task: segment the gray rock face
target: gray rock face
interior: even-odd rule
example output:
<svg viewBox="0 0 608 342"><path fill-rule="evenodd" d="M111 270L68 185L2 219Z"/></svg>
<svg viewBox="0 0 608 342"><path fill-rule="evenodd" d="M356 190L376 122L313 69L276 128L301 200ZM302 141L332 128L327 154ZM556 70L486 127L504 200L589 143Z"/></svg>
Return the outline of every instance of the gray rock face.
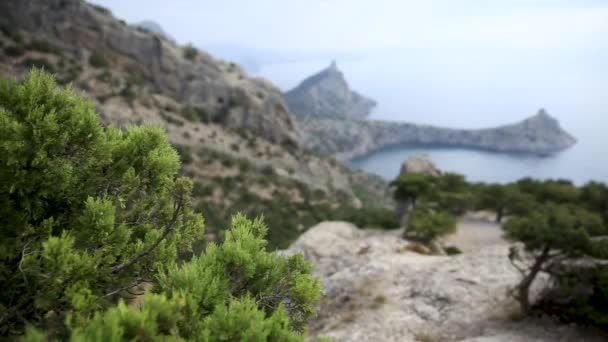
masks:
<svg viewBox="0 0 608 342"><path fill-rule="evenodd" d="M421 154L417 154L410 157L402 163L399 176L402 176L407 174L416 173L438 178L441 174L441 171L434 165L427 155ZM394 207L395 213L399 219L400 223L402 227L407 227L409 220L409 213L412 208L413 204L408 201L395 200Z"/></svg>
<svg viewBox="0 0 608 342"><path fill-rule="evenodd" d="M218 60L201 51L190 51L153 33L143 32L118 20L106 9L78 0L2 0L0 4L0 22L36 35L42 39L52 41L67 51L78 45L84 60L93 54L101 54L115 67L120 67L130 74L153 84L156 92L170 96L180 103L196 107L207 113L216 115L218 120L227 128L238 129L244 128L263 138L276 143L297 144L297 138L292 120L281 93L277 88L265 81L248 78L238 66Z"/></svg>
<svg viewBox="0 0 608 342"><path fill-rule="evenodd" d="M503 243L476 248L473 252L454 257L421 255L413 252L412 244L400 238L397 232L361 231L351 224L342 222L324 222L308 230L287 250L287 254L301 252L314 264L314 272L321 280L324 292L319 309L319 315L311 326L311 337L328 336L338 342L347 341L483 341L487 342L562 341L597 341L602 340L584 331L548 320L527 319L522 321L514 321L519 309L516 303L507 295L507 291L519 282L520 276L507 259L509 244Z"/></svg>
<svg viewBox="0 0 608 342"><path fill-rule="evenodd" d="M437 177L441 175L441 171L434 165L427 155L421 154L415 154L417 155L410 156L407 160L403 162L400 171L400 175L404 175L410 173L418 173L434 177Z"/></svg>
<svg viewBox="0 0 608 342"><path fill-rule="evenodd" d="M348 160L374 152L388 147L400 145L435 145L472 148L501 152L512 152L538 154L544 155L560 151L569 147L576 143L576 139L562 129L558 121L547 114L542 108L536 115L515 124L493 128L472 130L443 128L433 126L381 121L364 121L308 118L300 120L298 124L303 144L307 147L322 153L331 154L343 160Z"/></svg>
<svg viewBox="0 0 608 342"><path fill-rule="evenodd" d="M285 93L285 98L291 111L297 115L307 117L340 118L363 119L368 116L372 109L376 106L376 102L350 90L342 72L337 67L335 60L328 68L304 80L295 88Z"/></svg>

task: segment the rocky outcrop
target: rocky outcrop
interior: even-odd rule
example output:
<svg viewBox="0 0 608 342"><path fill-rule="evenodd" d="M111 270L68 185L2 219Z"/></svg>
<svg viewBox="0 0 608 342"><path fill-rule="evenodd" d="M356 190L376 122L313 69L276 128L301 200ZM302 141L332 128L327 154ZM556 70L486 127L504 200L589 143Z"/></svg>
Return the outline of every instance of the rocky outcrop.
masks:
<svg viewBox="0 0 608 342"><path fill-rule="evenodd" d="M441 176L441 171L434 165L427 155L421 154L417 154L409 157L402 163L399 175L404 175L410 173L417 173L435 177Z"/></svg>
<svg viewBox="0 0 608 342"><path fill-rule="evenodd" d="M133 24L137 27L157 34L166 39L173 40L174 40L163 28L161 25L154 21L150 20L146 20Z"/></svg>
<svg viewBox="0 0 608 342"><path fill-rule="evenodd" d="M302 252L314 265L314 273L320 277L324 291L319 310L319 315L311 326L311 336L331 336L336 342L349 341L483 341L487 342L550 341L600 341L587 332L568 326L562 326L549 319L537 319L515 320L519 311L517 304L507 295L507 291L519 282L520 275L510 264L507 257L509 246L502 242L487 246L477 246L473 252L454 257L417 254L415 245L399 237L399 232L361 231L351 224L340 222L324 222L308 230L285 253Z"/></svg>
<svg viewBox="0 0 608 342"><path fill-rule="evenodd" d="M285 98L291 111L299 116L306 117L338 118L363 119L367 117L371 111L376 105L375 101L367 98L351 90L342 72L339 70L334 60L329 67L310 77L301 82L297 87L285 93Z"/></svg>
<svg viewBox="0 0 608 342"><path fill-rule="evenodd" d="M42 39L50 39L63 50L73 50L83 61L92 56L101 57L114 67L130 74L133 83L146 82L152 84L154 92L171 96L174 100L197 108L200 112L214 113L214 119L229 128L236 129L244 128L274 143L298 144L292 119L280 91L269 82L250 78L236 65L218 60L204 52L189 48L180 47L173 42L152 33L143 31L118 20L105 8L89 4L81 0L5 0L0 2L0 24L29 32Z"/></svg>
<svg viewBox="0 0 608 342"><path fill-rule="evenodd" d="M382 121L365 121L307 118L301 119L298 124L303 144L310 149L327 154L331 154L343 160L347 160L362 156L389 147L401 145L433 145L471 148L502 152L530 153L543 155L560 151L569 147L576 143L576 139L562 129L558 121L547 114L542 108L537 114L519 123L494 128L473 130L444 128L432 126Z"/></svg>

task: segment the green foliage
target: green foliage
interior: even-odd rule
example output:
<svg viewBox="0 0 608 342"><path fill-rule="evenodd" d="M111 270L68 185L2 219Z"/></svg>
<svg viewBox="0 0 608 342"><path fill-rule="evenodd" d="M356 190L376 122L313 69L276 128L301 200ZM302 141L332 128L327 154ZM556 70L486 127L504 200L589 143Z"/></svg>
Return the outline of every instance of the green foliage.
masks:
<svg viewBox="0 0 608 342"><path fill-rule="evenodd" d="M169 295L189 295L185 298L190 315L195 315L211 311L219 305L224 305L228 298L245 298L249 296L254 299L258 307L268 313L285 310L290 319L290 327L297 331L302 331L307 318L314 314L314 305L320 294L320 284L310 277L312 267L304 260L302 255L295 255L287 259L266 251L266 242L263 238L267 232L267 228L261 220L249 221L244 216L238 215L233 218L232 229L227 231L224 243L220 246L210 244L204 254L181 266L176 264L168 266L159 276L159 288ZM191 322L189 328L195 330L196 326Z"/></svg>
<svg viewBox="0 0 608 342"><path fill-rule="evenodd" d="M61 50L56 46L52 44L47 41L41 40L31 40L27 46L27 49L44 53L54 54L57 55L61 55Z"/></svg>
<svg viewBox="0 0 608 342"><path fill-rule="evenodd" d="M433 187L432 178L422 174L414 173L410 173L398 177L398 178L391 183L395 188L394 197L397 201L410 202L415 205L417 200L421 197L429 194Z"/></svg>
<svg viewBox="0 0 608 342"><path fill-rule="evenodd" d="M446 212L435 212L423 207L418 207L411 212L407 229L404 232L404 237L427 244L431 243L435 239L440 236L454 232L456 227L456 222L453 216Z"/></svg>
<svg viewBox="0 0 608 342"><path fill-rule="evenodd" d="M460 193L465 192L469 190L469 185L466 180L465 176L460 174L447 172L437 178L436 182L439 189L444 192L456 193Z"/></svg>
<svg viewBox="0 0 608 342"><path fill-rule="evenodd" d="M130 105L133 105L137 95L132 86L130 85L125 85L118 94Z"/></svg>
<svg viewBox="0 0 608 342"><path fill-rule="evenodd" d="M192 153L189 147L185 145L174 145L175 148L179 153L180 162L184 165L189 165L193 162L193 158Z"/></svg>
<svg viewBox="0 0 608 342"><path fill-rule="evenodd" d="M447 255L451 256L456 255L462 254L462 252L458 247L454 246L448 246L444 248L444 249Z"/></svg>
<svg viewBox="0 0 608 342"><path fill-rule="evenodd" d="M509 256L513 264L520 269L524 276L517 289L517 298L524 312L531 311L531 305L529 301L529 289L538 274L546 270L545 266L557 258L565 258L570 259L591 256L603 258L607 257L604 239L597 240L593 238L608 235L608 230L603 223L599 215L588 211L582 208L570 205L548 203L536 209L525 216L513 218L504 227L507 237L512 240L522 242L526 250L532 257L533 262L531 267L517 266L524 262L516 248L512 248Z"/></svg>
<svg viewBox="0 0 608 342"><path fill-rule="evenodd" d="M109 63L106 58L102 53L98 51L93 51L89 57L89 63L92 67L99 68L107 68L109 67Z"/></svg>
<svg viewBox="0 0 608 342"><path fill-rule="evenodd" d="M207 113L204 109L205 108L189 106L184 106L182 110L182 115L186 118L191 121L199 121L204 123L208 123L209 121L209 117Z"/></svg>
<svg viewBox="0 0 608 342"><path fill-rule="evenodd" d="M67 90L59 90L50 76L36 69L21 83L0 81L0 178L0 313L0 336L26 332L25 341L68 339L75 341L156 341L177 340L226 341L240 340L263 341L303 341L306 320L315 313L314 306L320 295L320 283L311 277L311 267L300 254L287 258L267 251L264 238L268 229L261 220L250 221L241 215L236 215L222 245L209 244L205 251L191 260L178 260L178 256L191 255L192 245L202 234L203 218L191 210L190 194L192 186L190 180L175 178L179 168L178 156L161 129L134 127L124 131L102 127L91 103ZM137 305L127 305L123 300L131 291L149 282L153 284L155 294L147 293Z"/></svg>
<svg viewBox="0 0 608 342"><path fill-rule="evenodd" d="M505 215L515 214L516 215L524 215L533 210L536 205L534 197L528 193L523 193L517 185L511 185L489 184L480 187L477 200L477 209L490 209L496 211L496 222L500 223Z"/></svg>
<svg viewBox="0 0 608 342"><path fill-rule="evenodd" d="M537 305L538 309L553 316L558 317L564 321L578 323L582 325L593 325L601 328L605 331L608 327L608 269L604 266L597 266L593 267L576 267L560 272L558 276L554 276L554 287L550 289Z"/></svg>
<svg viewBox="0 0 608 342"><path fill-rule="evenodd" d="M536 201L540 203L544 203L551 202L565 204L577 204L580 194L580 190L569 181L567 180L550 180L540 181L528 178L524 178L516 183L517 187L523 192L533 196Z"/></svg>
<svg viewBox="0 0 608 342"><path fill-rule="evenodd" d="M0 24L0 32L7 37L11 39L15 42L16 45L21 45L23 42L23 37L19 31L17 31L19 30L8 24Z"/></svg>
<svg viewBox="0 0 608 342"><path fill-rule="evenodd" d="M198 50L190 44L184 47L184 58L185 58L192 61L195 60L198 55Z"/></svg>
<svg viewBox="0 0 608 342"><path fill-rule="evenodd" d="M55 66L54 64L49 62L47 59L43 58L26 58L20 62L21 65L28 68L29 69L34 68L43 69L47 72L53 73L56 71Z"/></svg>
<svg viewBox="0 0 608 342"><path fill-rule="evenodd" d="M473 195L468 192L438 192L437 199L438 207L443 209L447 211L453 215L461 215L465 213L472 208L473 199Z"/></svg>
<svg viewBox="0 0 608 342"><path fill-rule="evenodd" d="M608 223L608 188L605 184L596 182L591 182L581 187L580 192L579 203L588 209L599 214L603 217L605 223Z"/></svg>
<svg viewBox="0 0 608 342"><path fill-rule="evenodd" d="M591 237L604 235L608 232L598 215L578 207L565 205L547 204L525 216L514 218L504 225L504 229L508 238L523 243L526 249L530 251L547 249L559 251L568 256L574 257L592 254L592 242Z"/></svg>
<svg viewBox="0 0 608 342"><path fill-rule="evenodd" d="M8 46L4 48L4 53L9 56L12 57L19 57L23 55L24 55L25 51L22 46L18 45L13 45L15 46Z"/></svg>
<svg viewBox="0 0 608 342"><path fill-rule="evenodd" d="M225 242L220 245L210 244L204 253L189 262L179 265L174 262L163 266L158 276L156 294L146 294L140 307L130 307L121 301L116 305L96 314L92 318L79 322L70 319L69 332L73 341L164 341L168 340L183 341L303 341L304 337L301 333L307 318L314 314L314 304L320 295L320 283L310 277L311 267L300 254L286 258L266 251L263 237L267 229L261 220L251 221L238 214L233 220L232 228L227 232ZM30 330L26 340L39 340L43 337L38 330Z"/></svg>

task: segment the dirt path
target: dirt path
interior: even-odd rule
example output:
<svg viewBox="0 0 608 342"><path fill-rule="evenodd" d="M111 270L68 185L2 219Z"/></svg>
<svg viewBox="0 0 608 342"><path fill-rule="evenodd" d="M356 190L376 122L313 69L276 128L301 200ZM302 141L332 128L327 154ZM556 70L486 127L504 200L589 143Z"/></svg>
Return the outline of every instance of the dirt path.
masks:
<svg viewBox="0 0 608 342"><path fill-rule="evenodd" d="M500 225L486 218L467 215L459 220L457 224L457 229L455 233L442 238L443 244L449 246L455 246L466 253L476 251L483 247L508 244L502 236L503 232Z"/></svg>

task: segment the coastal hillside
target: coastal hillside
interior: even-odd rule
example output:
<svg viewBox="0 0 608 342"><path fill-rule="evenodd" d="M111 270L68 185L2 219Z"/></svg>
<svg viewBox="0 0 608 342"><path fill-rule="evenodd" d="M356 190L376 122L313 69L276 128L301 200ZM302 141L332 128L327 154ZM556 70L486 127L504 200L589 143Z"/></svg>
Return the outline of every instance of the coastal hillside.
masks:
<svg viewBox="0 0 608 342"><path fill-rule="evenodd" d="M181 173L194 180L194 202L205 217L209 236L217 236L228 225L231 215L239 211L255 216L264 214L271 228L269 238L273 247L286 244L315 222L349 211L369 202L386 206L386 183L378 177L350 170L332 158L318 157L302 147L292 116L279 90L268 81L249 77L238 65L221 60L190 46L180 46L149 30L131 26L113 16L109 10L80 0L9 0L0 2L0 74L13 79L22 79L33 66L54 74L60 85L72 87L92 100L104 123L124 128L143 124L161 127L167 132L173 145L179 150L182 161Z"/></svg>
<svg viewBox="0 0 608 342"><path fill-rule="evenodd" d="M322 154L333 155L342 160L348 160L390 147L401 145L435 145L451 147L461 147L503 152L529 153L542 155L557 152L568 148L576 143L576 139L571 135L562 129L558 121L549 115L545 110L541 109L537 114L518 123L494 128L482 129L455 129L413 124L373 120L364 121L309 118L304 118L298 121L298 128L300 129L303 145Z"/></svg>
<svg viewBox="0 0 608 342"><path fill-rule="evenodd" d="M331 65L327 68L315 74L304 80L295 88L285 93L285 98L290 109L296 116L301 117L335 118L354 119L365 119L376 105L375 101L365 97L356 92L351 90L345 78L343 73L339 70L336 62L332 61Z"/></svg>

